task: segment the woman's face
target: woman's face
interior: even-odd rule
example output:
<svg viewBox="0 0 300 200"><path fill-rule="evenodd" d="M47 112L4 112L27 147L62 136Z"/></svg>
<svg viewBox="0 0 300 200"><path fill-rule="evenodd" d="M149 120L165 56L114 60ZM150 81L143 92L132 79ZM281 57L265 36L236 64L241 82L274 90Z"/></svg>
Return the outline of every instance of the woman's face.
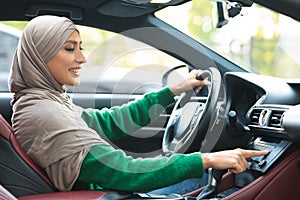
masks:
<svg viewBox="0 0 300 200"><path fill-rule="evenodd" d="M86 59L82 52L82 50L81 46L82 42L78 31L75 30L69 37L63 46L47 64L49 70L52 75L56 81L63 85L67 85L74 86L78 85L80 83L79 78L79 70L81 69L81 65L86 62Z"/></svg>

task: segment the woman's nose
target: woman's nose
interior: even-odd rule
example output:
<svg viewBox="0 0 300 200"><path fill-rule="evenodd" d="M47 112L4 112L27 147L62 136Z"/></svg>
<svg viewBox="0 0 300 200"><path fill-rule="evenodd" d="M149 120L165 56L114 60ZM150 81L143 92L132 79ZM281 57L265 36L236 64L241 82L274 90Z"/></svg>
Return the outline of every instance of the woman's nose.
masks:
<svg viewBox="0 0 300 200"><path fill-rule="evenodd" d="M76 61L80 63L84 63L88 61L87 60L85 56L81 50L80 50L77 55L76 57Z"/></svg>

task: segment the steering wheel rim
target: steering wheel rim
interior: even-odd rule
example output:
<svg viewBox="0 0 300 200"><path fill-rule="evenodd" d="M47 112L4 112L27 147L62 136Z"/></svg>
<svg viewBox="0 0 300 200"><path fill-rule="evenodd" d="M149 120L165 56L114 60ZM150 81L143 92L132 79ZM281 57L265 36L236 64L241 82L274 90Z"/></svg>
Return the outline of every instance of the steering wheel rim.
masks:
<svg viewBox="0 0 300 200"><path fill-rule="evenodd" d="M213 67L210 67L201 74L202 78L208 78L210 82L209 90L207 99L205 103L200 102L196 101L192 101L191 98L194 92L193 90L187 92L181 95L174 106L173 110L171 114L164 133L162 143L162 154L165 156L169 156L175 153L185 153L194 151L196 150L191 148L194 144L198 144L199 148L197 151L200 149L202 141L205 137L210 125L211 120L211 116L215 116L214 113L219 111L215 108L217 107L218 97L221 90L221 76L219 70Z"/></svg>

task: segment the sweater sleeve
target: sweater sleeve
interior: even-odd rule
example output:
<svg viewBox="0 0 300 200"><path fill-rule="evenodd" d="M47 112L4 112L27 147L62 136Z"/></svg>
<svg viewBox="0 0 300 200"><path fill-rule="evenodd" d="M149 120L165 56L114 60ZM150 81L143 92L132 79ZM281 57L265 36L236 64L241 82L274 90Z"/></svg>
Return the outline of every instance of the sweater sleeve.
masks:
<svg viewBox="0 0 300 200"><path fill-rule="evenodd" d="M100 110L96 109L84 109L81 116L88 125L92 129L96 130L101 137L105 137L111 141L122 138L144 126L148 125L151 121L153 119L157 118L165 109L167 107L175 101L172 93L168 87L166 87L157 92L148 93L141 99L130 102L121 106L117 106L110 108L104 108Z"/></svg>
<svg viewBox="0 0 300 200"><path fill-rule="evenodd" d="M123 151L113 149L112 147L103 145L97 145L92 147L82 164L79 176L73 190L84 189L106 189L124 191L139 192L148 191L168 186L182 181L189 178L201 178L203 174L203 166L200 152L189 154L174 154L170 157L148 158L134 158L125 155Z"/></svg>

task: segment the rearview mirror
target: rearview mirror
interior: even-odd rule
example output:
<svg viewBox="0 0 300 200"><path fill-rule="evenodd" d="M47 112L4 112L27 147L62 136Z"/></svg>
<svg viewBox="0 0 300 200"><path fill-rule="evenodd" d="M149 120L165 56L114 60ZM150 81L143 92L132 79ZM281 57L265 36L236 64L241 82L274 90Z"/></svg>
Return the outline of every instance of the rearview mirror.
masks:
<svg viewBox="0 0 300 200"><path fill-rule="evenodd" d="M229 1L221 0L217 0L217 1L214 5L212 11L212 15L213 23L214 27L219 28L224 27L222 26L226 25L229 21L230 16L231 18L236 16L241 13L242 8L244 7L248 7L252 6L253 2L248 0L227 0Z"/></svg>
<svg viewBox="0 0 300 200"><path fill-rule="evenodd" d="M228 11L227 7L226 2L219 2L219 1L214 4L212 13L213 15L212 17L214 26L217 28L221 28L222 27L228 23L228 17L229 19Z"/></svg>

